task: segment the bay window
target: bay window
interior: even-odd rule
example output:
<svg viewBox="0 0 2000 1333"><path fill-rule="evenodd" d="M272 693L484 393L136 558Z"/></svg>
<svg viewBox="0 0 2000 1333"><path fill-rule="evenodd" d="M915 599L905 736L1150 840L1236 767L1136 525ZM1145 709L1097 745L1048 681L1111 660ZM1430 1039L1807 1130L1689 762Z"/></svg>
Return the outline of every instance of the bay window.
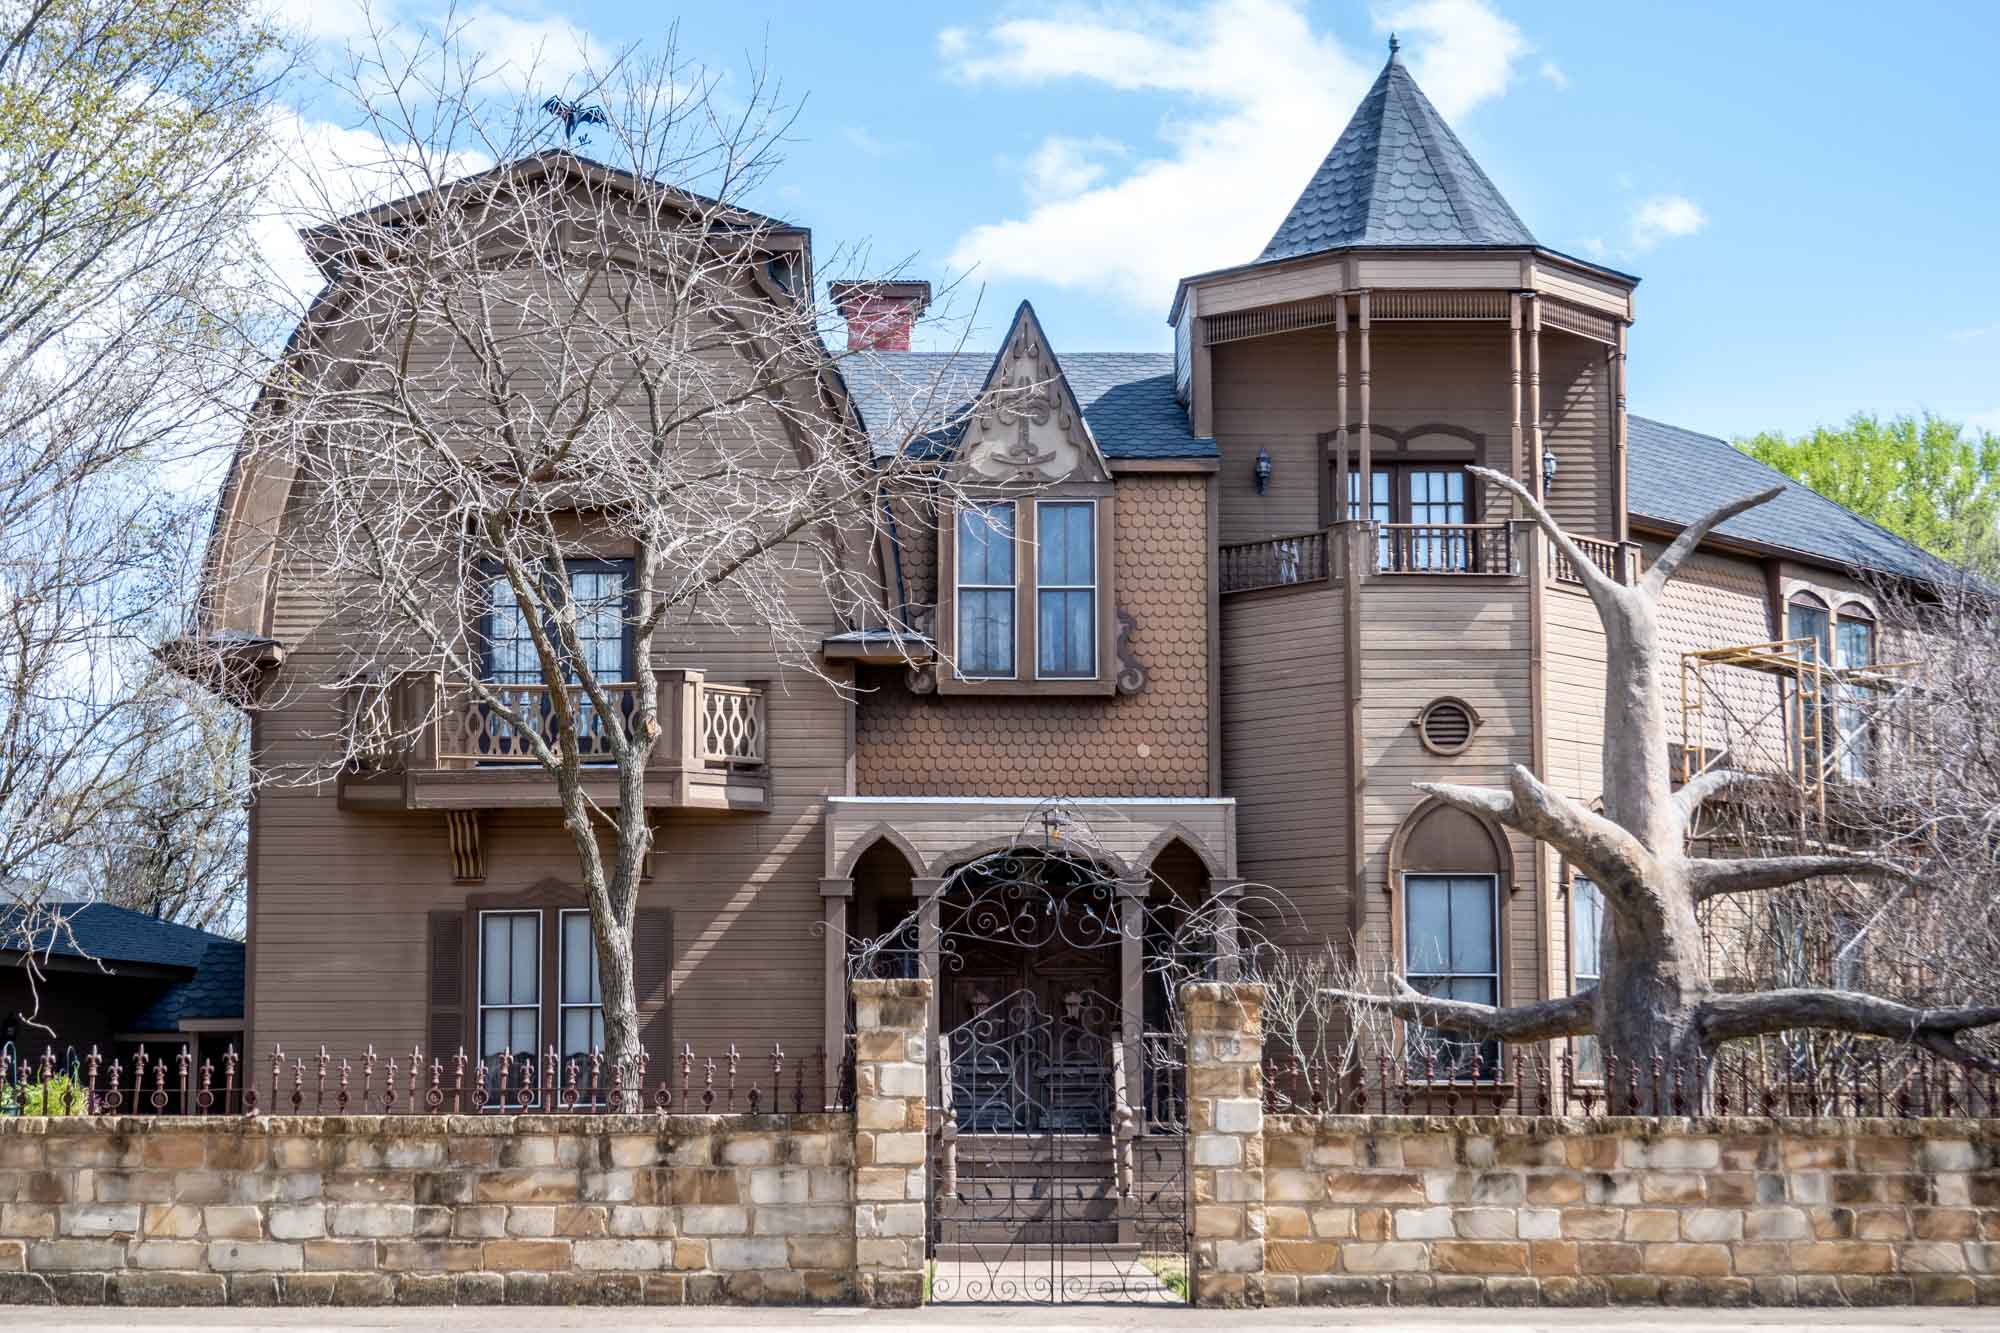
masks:
<svg viewBox="0 0 2000 1333"><path fill-rule="evenodd" d="M949 537L940 550L940 654L950 667L937 678L940 692L1071 695L1110 694L1116 689L1112 628L1115 605L1110 540L1114 501L1108 487L1065 487L1054 494L1018 499L976 499L959 503L943 533Z"/></svg>

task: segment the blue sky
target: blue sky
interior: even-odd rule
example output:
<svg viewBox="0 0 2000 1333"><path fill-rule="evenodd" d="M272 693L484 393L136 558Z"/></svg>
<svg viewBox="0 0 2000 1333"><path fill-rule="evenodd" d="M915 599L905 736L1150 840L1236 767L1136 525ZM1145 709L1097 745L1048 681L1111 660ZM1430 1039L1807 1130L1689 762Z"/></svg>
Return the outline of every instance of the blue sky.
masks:
<svg viewBox="0 0 2000 1333"><path fill-rule="evenodd" d="M1837 422L1856 410L1934 412L2000 429L2000 102L1989 91L2000 40L2000 4L1629 3L1481 0L1227 0L1182 4L736 4L690 7L679 18L683 52L721 66L761 52L801 110L784 168L761 203L813 228L824 278L836 263L960 282L958 309L978 304L983 346L1020 298L1032 299L1058 350L1169 350L1165 315L1176 275L1253 259L1379 70L1391 26L1417 79L1543 244L1642 275L1632 346L1632 409L1722 436ZM565 9L510 2L462 12L471 38L506 48L537 41L607 50L660 37L660 7L620 2ZM320 1L292 8L334 49L342 28Z"/></svg>

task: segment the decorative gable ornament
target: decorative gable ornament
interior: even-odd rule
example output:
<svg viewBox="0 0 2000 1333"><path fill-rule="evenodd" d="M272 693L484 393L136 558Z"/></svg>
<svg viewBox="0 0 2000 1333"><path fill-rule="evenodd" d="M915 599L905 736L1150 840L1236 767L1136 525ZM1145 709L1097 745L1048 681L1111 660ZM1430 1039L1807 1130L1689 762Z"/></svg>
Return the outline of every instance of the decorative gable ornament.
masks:
<svg viewBox="0 0 2000 1333"><path fill-rule="evenodd" d="M1032 486L1063 482L1100 482L1109 480L1109 470L1083 418L1083 414L1031 307L1025 301L1017 312L1010 334L990 372L982 393L982 408L966 428L958 454L962 482Z"/></svg>

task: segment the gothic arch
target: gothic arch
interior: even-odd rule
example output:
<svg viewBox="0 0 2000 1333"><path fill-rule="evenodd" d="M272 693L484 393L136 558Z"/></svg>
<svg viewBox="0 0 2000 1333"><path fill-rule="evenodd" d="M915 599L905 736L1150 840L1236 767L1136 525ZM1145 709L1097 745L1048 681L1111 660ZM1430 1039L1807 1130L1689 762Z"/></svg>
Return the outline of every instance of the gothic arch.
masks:
<svg viewBox="0 0 2000 1333"><path fill-rule="evenodd" d="M861 857L878 844L886 844L894 848L905 860L913 877L921 877L927 874L925 859L903 835L887 822L877 822L858 835L832 868L832 878L850 878Z"/></svg>

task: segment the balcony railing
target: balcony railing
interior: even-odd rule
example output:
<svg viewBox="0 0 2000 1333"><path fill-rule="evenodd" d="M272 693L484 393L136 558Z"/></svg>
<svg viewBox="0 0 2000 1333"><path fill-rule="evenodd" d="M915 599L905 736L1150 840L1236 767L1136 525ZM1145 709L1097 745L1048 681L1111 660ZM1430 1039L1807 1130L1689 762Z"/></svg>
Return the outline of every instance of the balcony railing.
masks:
<svg viewBox="0 0 2000 1333"><path fill-rule="evenodd" d="M1379 524L1376 557L1378 574L1517 574L1511 525L1505 522L1470 524Z"/></svg>
<svg viewBox="0 0 2000 1333"><path fill-rule="evenodd" d="M1323 530L1245 543L1224 545L1219 550L1220 591L1225 594L1327 580L1329 573L1327 533Z"/></svg>
<svg viewBox="0 0 2000 1333"><path fill-rule="evenodd" d="M380 769L461 769L535 764L537 740L555 750L562 727L555 688L541 683L476 683L431 672L404 672L385 683L357 685L349 691L349 712L369 766ZM700 670L662 670L655 673L661 735L654 749L650 766L726 770L761 768L767 764L764 690L753 686L708 683ZM577 733L577 748L585 764L612 762L614 728L629 729L638 710L638 683L621 681L601 688L616 717L597 704L580 685L564 686Z"/></svg>
<svg viewBox="0 0 2000 1333"><path fill-rule="evenodd" d="M1630 583L1637 572L1637 547L1614 542L1582 537L1573 537L1576 546L1596 567L1620 582ZM1583 580L1579 571L1561 548L1550 542L1550 575L1555 581L1581 585Z"/></svg>

